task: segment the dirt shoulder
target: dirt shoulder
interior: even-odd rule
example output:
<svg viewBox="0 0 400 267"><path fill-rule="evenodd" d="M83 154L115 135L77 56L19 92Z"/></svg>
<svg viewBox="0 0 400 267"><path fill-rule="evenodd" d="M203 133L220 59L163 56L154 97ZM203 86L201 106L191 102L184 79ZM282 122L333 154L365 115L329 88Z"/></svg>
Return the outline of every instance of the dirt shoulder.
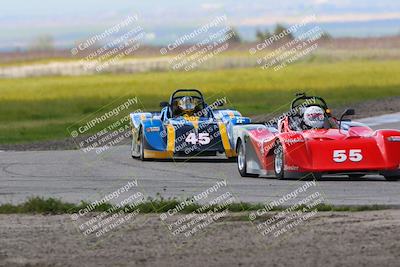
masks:
<svg viewBox="0 0 400 267"><path fill-rule="evenodd" d="M40 215L0 215L0 266L188 266L350 266L396 266L400 255L400 244L398 240L400 229L400 210L384 210L386 211L320 213L292 229L278 240L262 238L255 225L243 219L243 214L229 215L221 221L212 224L194 236L176 243L165 225L161 223L158 215L141 215L130 225L119 226L113 235L96 244L84 240L81 235L72 225L69 215L44 216Z"/></svg>

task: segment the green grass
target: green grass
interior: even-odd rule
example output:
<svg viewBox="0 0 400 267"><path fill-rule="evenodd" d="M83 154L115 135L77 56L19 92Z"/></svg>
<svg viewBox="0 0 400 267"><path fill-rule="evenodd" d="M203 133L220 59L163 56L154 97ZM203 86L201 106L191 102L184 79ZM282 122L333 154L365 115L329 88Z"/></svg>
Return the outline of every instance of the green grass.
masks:
<svg viewBox="0 0 400 267"><path fill-rule="evenodd" d="M76 213L80 210L86 207L90 203L82 202L80 204L66 203L58 199L50 198L45 199L40 197L33 197L22 203L17 205L11 204L4 204L0 205L0 214L69 214ZM134 208L139 208L141 213L163 213L177 206L182 201L177 199L150 199ZM319 211L324 212L330 211L345 212L354 212L391 209L390 207L382 205L345 206L337 206L325 204L321 204L314 207ZM243 203L230 203L226 208L231 212L238 212L255 211L263 208L263 204L257 204ZM180 213L191 213L203 206L195 203L185 207ZM102 212L112 208L111 204L106 203L95 207L94 212ZM211 206L201 210L202 214L212 210L214 210L215 206ZM284 211L287 207L275 207L270 211ZM126 211L134 211L121 208L113 211L116 212L123 209ZM297 210L303 210L304 206L299 206Z"/></svg>
<svg viewBox="0 0 400 267"><path fill-rule="evenodd" d="M356 50L339 48L328 48L320 47L309 56L299 60L301 61L326 62L352 60L356 59L361 60L386 60L392 58L398 59L400 55L398 49L394 48L361 48ZM12 67L54 63L69 63L67 62L75 63L79 62L82 58L72 57L46 57L42 58L34 58L30 59L22 58L16 58L2 61L0 58L0 67ZM255 58L248 53L248 48L243 47L238 49L229 49L220 54L216 55L217 58L227 58L231 57L240 58L249 58L253 59ZM136 59L149 59L169 57L173 57L177 55L173 53L163 56L156 51L154 54L150 53L131 55L119 59L122 61ZM271 54L273 50L265 49L257 53L257 57L263 57Z"/></svg>
<svg viewBox="0 0 400 267"><path fill-rule="evenodd" d="M50 77L11 79L0 79L0 143L15 143L64 138L69 136L66 128L120 97L120 102L128 97L138 97L143 107L149 110L157 110L159 102L167 99L172 91L177 88L200 88L210 101L227 96L231 104L228 106L236 108L245 115L253 115L286 110L295 92L304 91L322 96L333 106L348 104L365 100L400 95L400 76L397 72L400 68L400 61L345 61L333 63L312 62L295 64L280 71L266 71L256 68L209 71L149 73L122 75L102 75L71 77Z"/></svg>

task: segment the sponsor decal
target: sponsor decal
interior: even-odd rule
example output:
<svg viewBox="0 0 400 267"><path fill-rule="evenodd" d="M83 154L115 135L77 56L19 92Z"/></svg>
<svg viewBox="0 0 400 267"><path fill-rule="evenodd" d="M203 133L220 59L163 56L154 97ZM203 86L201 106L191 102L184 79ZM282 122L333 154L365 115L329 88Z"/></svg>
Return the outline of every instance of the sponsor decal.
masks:
<svg viewBox="0 0 400 267"><path fill-rule="evenodd" d="M284 170L289 171L297 171L300 169L298 168L300 167L296 166L285 165L284 168Z"/></svg>

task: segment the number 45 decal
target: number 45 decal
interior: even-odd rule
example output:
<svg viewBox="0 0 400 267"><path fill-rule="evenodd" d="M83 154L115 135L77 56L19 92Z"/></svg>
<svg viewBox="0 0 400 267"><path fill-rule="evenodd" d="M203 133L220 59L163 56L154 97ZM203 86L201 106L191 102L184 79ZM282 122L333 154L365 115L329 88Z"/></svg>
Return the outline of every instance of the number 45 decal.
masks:
<svg viewBox="0 0 400 267"><path fill-rule="evenodd" d="M196 133L190 133L185 140L188 143L190 143L194 145L198 143L202 145L204 145L209 144L211 140L209 136L209 133L199 133L199 135L198 140L195 134Z"/></svg>
<svg viewBox="0 0 400 267"><path fill-rule="evenodd" d="M345 150L334 150L333 153L333 159L334 161L339 163L344 162L348 159L351 161L356 162L358 162L362 160L363 158L361 149L352 149L348 151L350 152L349 153L347 157L347 151Z"/></svg>

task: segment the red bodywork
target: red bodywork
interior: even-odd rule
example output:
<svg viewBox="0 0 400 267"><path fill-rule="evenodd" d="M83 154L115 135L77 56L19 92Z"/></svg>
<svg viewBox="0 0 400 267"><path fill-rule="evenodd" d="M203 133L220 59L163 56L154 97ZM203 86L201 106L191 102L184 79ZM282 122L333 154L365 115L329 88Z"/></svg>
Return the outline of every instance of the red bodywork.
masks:
<svg viewBox="0 0 400 267"><path fill-rule="evenodd" d="M279 126L278 133L273 134L267 130L251 130L249 133L251 143L263 167L268 173L274 169L274 152L276 142L282 143L284 156L284 171L287 173L307 173L311 172L320 173L342 173L361 172L366 173L371 172L400 171L400 131L394 130L379 130L375 131L367 127L352 127L347 131L336 129L320 129L314 130L292 131L288 126L288 118L286 117ZM395 137L397 141L390 141L391 137Z"/></svg>

